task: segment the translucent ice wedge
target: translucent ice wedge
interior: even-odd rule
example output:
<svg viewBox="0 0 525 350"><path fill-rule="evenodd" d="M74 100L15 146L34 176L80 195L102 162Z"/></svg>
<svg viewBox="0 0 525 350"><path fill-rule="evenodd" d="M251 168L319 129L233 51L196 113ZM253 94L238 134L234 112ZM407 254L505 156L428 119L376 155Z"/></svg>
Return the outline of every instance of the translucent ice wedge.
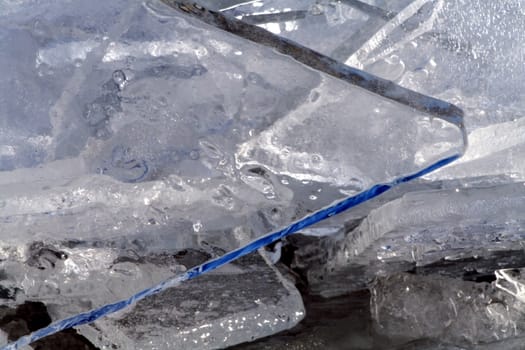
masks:
<svg viewBox="0 0 525 350"><path fill-rule="evenodd" d="M521 63L525 52L525 26L523 20L524 7L521 1L489 2L481 1L429 1L422 9L388 32L381 30L375 34L357 51L346 59L347 63L395 81L403 86L454 102L465 111L467 128L471 147L461 162L434 175L431 179L469 178L483 176L495 178L500 175L500 182L524 181L523 161L525 157L524 146L523 112L525 105L523 93L525 69Z"/></svg>
<svg viewBox="0 0 525 350"><path fill-rule="evenodd" d="M398 271L431 271L459 278L482 276L493 276L495 270L505 267L519 267L523 265L522 243L525 236L525 221L523 216L525 193L524 183L502 185L490 185L475 187L459 187L437 190L424 190L408 193L371 211L368 216L336 237L324 239L310 247L301 248L297 260L298 267L304 269L311 289L316 294L327 296L340 295L363 287L377 275L386 275ZM324 256L316 252L324 250Z"/></svg>

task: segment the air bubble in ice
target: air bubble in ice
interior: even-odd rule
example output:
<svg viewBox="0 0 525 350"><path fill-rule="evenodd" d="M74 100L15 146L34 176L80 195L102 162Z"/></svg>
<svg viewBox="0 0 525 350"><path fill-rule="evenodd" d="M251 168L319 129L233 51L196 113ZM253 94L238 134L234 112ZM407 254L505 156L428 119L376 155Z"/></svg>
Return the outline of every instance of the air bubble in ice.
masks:
<svg viewBox="0 0 525 350"><path fill-rule="evenodd" d="M234 207L234 201L233 194L231 190L228 186L222 185L220 185L213 197L212 197L215 203L227 209L228 210L232 210Z"/></svg>
<svg viewBox="0 0 525 350"><path fill-rule="evenodd" d="M311 154L311 161L312 165L317 166L319 166L320 165L322 161L322 157L321 156L317 154L313 154L312 156Z"/></svg>
<svg viewBox="0 0 525 350"><path fill-rule="evenodd" d="M320 93L319 92L314 90L314 91L311 92L310 96L310 100L312 103L317 101L319 99L320 95Z"/></svg>
<svg viewBox="0 0 525 350"><path fill-rule="evenodd" d="M117 70L113 72L112 76L113 80L118 86L120 90L122 90L126 84L127 78L125 74L122 70Z"/></svg>
<svg viewBox="0 0 525 350"><path fill-rule="evenodd" d="M198 160L200 158L200 154L198 150L192 150L189 154L190 159L194 160Z"/></svg>
<svg viewBox="0 0 525 350"><path fill-rule="evenodd" d="M192 71L192 75L195 76L200 76L206 73L207 71L207 69L203 66L199 64L197 64L193 66Z"/></svg>
<svg viewBox="0 0 525 350"><path fill-rule="evenodd" d="M145 180L150 170L149 166L145 160L138 159L133 156L129 148L121 145L113 147L111 158L111 166L105 168L104 173L105 173L118 179L125 182L139 182Z"/></svg>
<svg viewBox="0 0 525 350"><path fill-rule="evenodd" d="M247 75L246 80L249 82L256 85L262 85L264 81L262 77L255 73L251 72Z"/></svg>
<svg viewBox="0 0 525 350"><path fill-rule="evenodd" d="M146 76L153 77L165 78L174 77L180 79L189 79L195 76L200 76L206 73L207 69L203 66L199 64L196 64L192 66L173 65L163 64L148 69L144 72Z"/></svg>

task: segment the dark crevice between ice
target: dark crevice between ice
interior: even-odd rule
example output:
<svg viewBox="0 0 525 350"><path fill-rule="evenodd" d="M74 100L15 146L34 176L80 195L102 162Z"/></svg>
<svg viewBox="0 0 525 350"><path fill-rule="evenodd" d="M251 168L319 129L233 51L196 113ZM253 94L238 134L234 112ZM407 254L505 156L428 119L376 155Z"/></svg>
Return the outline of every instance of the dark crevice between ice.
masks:
<svg viewBox="0 0 525 350"><path fill-rule="evenodd" d="M300 324L289 330L252 342L240 344L229 349L236 350L261 350L281 348L302 348L315 349L334 348L390 350L395 349L412 350L429 347L433 349L457 349L453 345L442 343L438 340L422 339L416 340L401 338L392 339L381 334L375 329L370 306L370 292L365 284L360 288L335 297L327 298L314 294L309 285L307 271L314 266L325 265L329 254L325 251L333 237L315 237L298 234L284 239L281 258L277 266L282 273L292 279L301 293L305 304L306 316ZM525 253L522 249L513 251L496 251L484 256L472 256L452 260L444 258L427 265L416 267L413 263L397 264L400 273L407 273L421 275L437 275L479 283L491 282L495 280L495 269L519 267L525 265Z"/></svg>
<svg viewBox="0 0 525 350"><path fill-rule="evenodd" d="M45 305L41 302L26 301L25 303L19 305L15 308L11 308L4 305L0 306L0 329L6 333L9 340L13 341L21 337L39 329L48 326L52 321ZM59 349L97 350L87 339L80 335L73 329L68 329L32 343L33 350L54 350Z"/></svg>
<svg viewBox="0 0 525 350"><path fill-rule="evenodd" d="M439 274L447 277L458 278L468 281L477 282L492 282L496 280L495 271L501 269L517 268L525 265L525 250L494 251L484 256L478 256L474 255L464 258L451 260L444 258L433 263L422 266L416 267L409 272L421 275Z"/></svg>
<svg viewBox="0 0 525 350"><path fill-rule="evenodd" d="M289 348L294 349L306 348L311 349L323 349L333 344L338 339L348 338L348 334L354 338L354 343L346 343L343 348L357 349L355 341L359 341L359 334L371 334L373 331L370 313L370 293L366 290L360 290L344 296L327 300L319 297L303 296L306 312L306 317L298 326L273 336L257 340L253 342L240 344L228 349L235 350L264 350ZM376 345L384 341L379 335L375 341ZM330 333L329 337L320 335Z"/></svg>

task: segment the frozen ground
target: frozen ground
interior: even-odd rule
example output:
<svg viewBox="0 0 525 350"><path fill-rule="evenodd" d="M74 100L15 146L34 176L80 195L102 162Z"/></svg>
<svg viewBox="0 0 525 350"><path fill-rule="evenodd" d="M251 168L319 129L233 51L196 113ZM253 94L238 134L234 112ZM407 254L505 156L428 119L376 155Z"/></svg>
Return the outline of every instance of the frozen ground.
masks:
<svg viewBox="0 0 525 350"><path fill-rule="evenodd" d="M113 302L232 249L340 199L419 170L443 158L463 152L461 129L444 119L380 96L390 91L365 91L318 68L319 60L300 63L285 54L214 27L158 1L74 1L0 0L0 301L6 310L0 325L11 341L35 327L13 334L12 314L18 315L28 302L44 302L48 319L53 321ZM464 111L469 147L463 158L449 166L292 237L266 252L257 253L197 280L145 300L130 309L78 329L93 345L120 349L219 348L254 340L292 327L291 334L252 346L284 346L292 333L297 348L315 349L325 346L365 349L394 342L401 349L482 349L502 339L501 348L514 349L522 332L518 325L524 316L522 282L510 269L523 267L524 130L523 109L524 6L520 1L400 0L396 1L310 0L223 1L200 1L204 6L261 28L410 89L456 104ZM330 332L362 318L374 332L366 338L367 326L331 343ZM348 302L348 317L337 314L324 323L322 312ZM296 282L312 316L296 327L306 312ZM359 295L356 309L344 295ZM323 303L309 303L308 299L333 298ZM308 335L317 319L321 329ZM476 327L466 326L466 318L475 320Z"/></svg>

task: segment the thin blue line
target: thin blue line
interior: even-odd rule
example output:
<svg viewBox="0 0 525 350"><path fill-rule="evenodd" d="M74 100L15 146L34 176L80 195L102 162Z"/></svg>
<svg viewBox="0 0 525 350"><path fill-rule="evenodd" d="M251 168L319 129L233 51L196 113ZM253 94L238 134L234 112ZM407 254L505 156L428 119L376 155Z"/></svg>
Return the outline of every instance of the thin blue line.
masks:
<svg viewBox="0 0 525 350"><path fill-rule="evenodd" d="M137 293L129 298L94 309L56 322L46 327L20 338L15 342L4 346L1 350L15 350L45 337L56 333L65 329L90 323L103 317L121 310L143 299L186 281L218 268L237 259L296 232L349 209L378 196L396 186L413 180L451 163L461 157L461 153L443 159L415 173L398 178L391 182L384 184L378 184L354 196L346 198L320 210L298 221L292 223L279 231L273 232L259 238L246 245L217 258L194 267L182 274L174 276L156 285Z"/></svg>

